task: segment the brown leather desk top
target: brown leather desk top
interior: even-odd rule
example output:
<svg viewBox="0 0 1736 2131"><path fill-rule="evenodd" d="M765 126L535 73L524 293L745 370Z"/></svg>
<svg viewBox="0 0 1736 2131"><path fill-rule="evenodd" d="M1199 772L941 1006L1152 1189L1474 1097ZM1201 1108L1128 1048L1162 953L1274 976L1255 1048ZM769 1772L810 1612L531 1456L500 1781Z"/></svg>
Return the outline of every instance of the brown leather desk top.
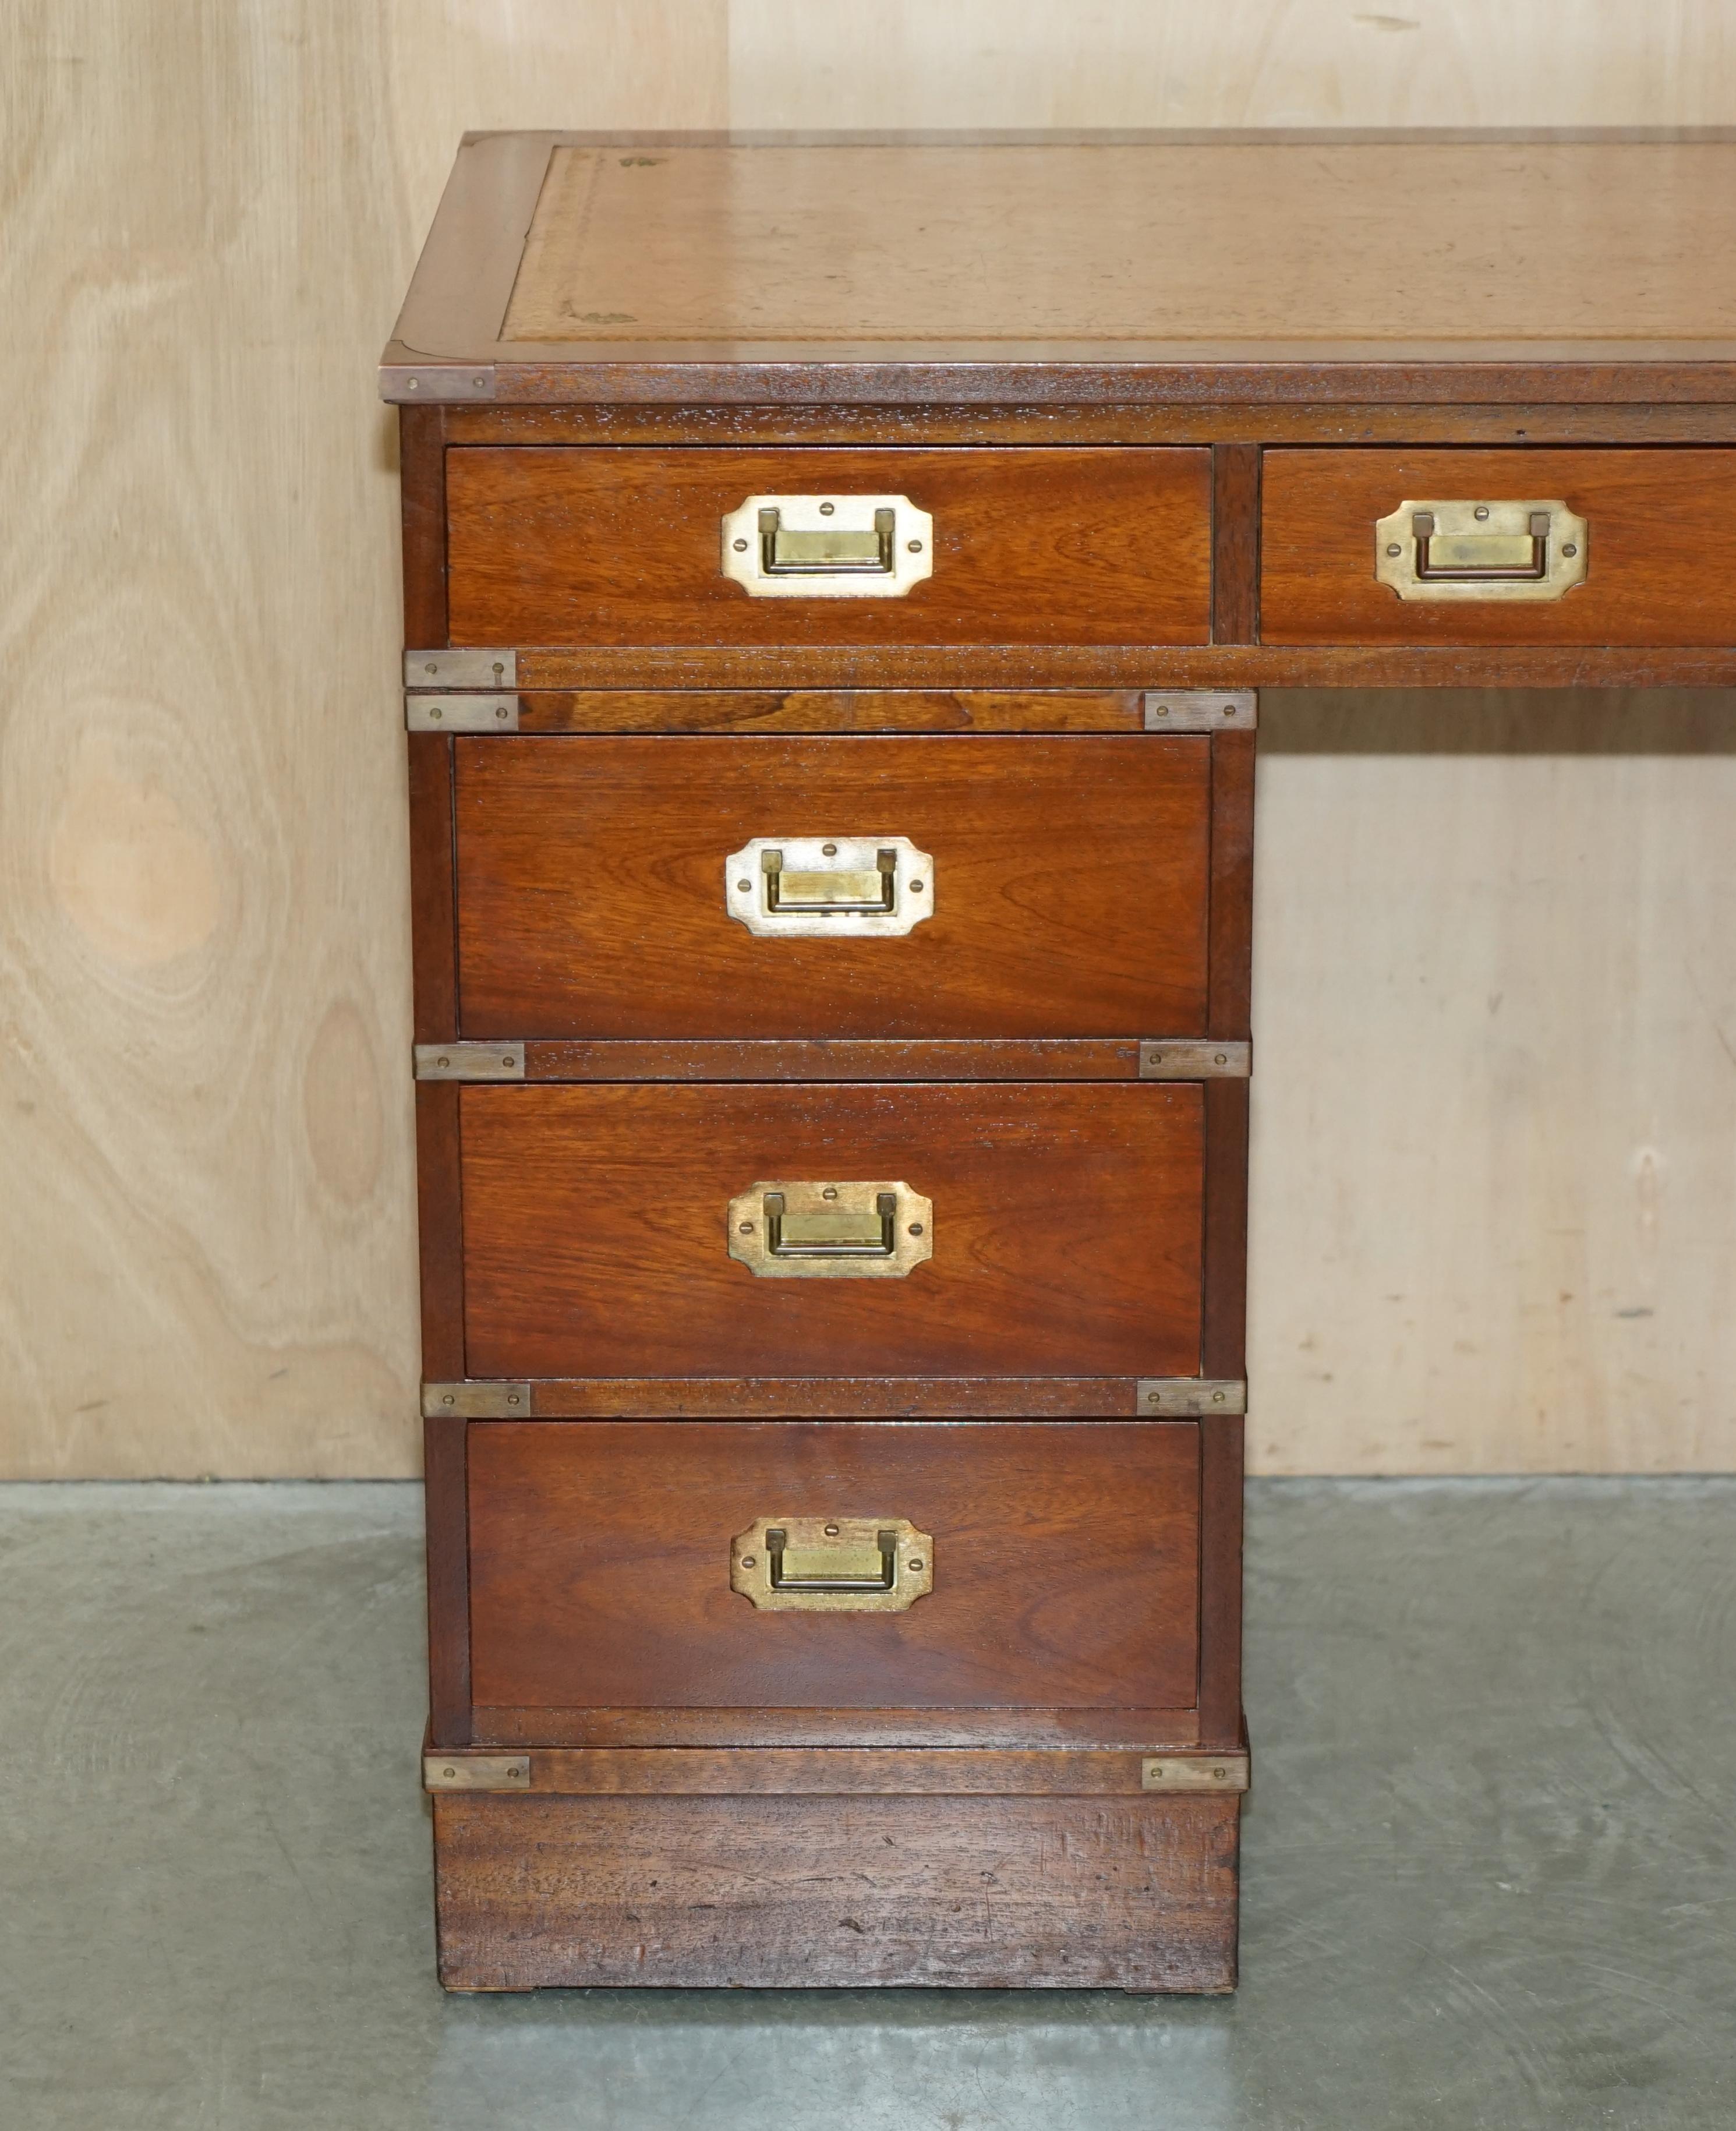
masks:
<svg viewBox="0 0 1736 2131"><path fill-rule="evenodd" d="M1719 132L1580 134L1265 134L833 137L512 133L467 137L386 355L386 396L401 400L985 402L1190 400L1714 402L1736 399L1736 135Z"/></svg>

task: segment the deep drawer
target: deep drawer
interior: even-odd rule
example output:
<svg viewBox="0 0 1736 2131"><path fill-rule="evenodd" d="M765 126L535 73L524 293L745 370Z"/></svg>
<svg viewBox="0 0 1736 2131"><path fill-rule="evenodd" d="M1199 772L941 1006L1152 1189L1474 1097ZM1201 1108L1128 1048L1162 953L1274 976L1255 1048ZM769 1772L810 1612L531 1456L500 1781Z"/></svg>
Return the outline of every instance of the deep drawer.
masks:
<svg viewBox="0 0 1736 2131"><path fill-rule="evenodd" d="M485 1378L777 1376L1191 1377L1199 1369L1203 1099L1199 1084L1010 1083L984 1085L467 1086L460 1092L466 1373ZM783 1190L794 1251L825 1209L817 1191L827 1181L843 1190L835 1214L866 1220L870 1248L882 1194L901 1201L886 1218L901 1261L896 1270L868 1258L845 1277L806 1262L755 1271L749 1255L773 1250L764 1186Z"/></svg>
<svg viewBox="0 0 1736 2131"><path fill-rule="evenodd" d="M485 739L457 744L460 1012L466 1035L502 1037L1055 1037L1203 1032L1205 1011L1210 740L1125 735L1059 737Z"/></svg>
<svg viewBox="0 0 1736 2131"><path fill-rule="evenodd" d="M599 447L468 447L447 453L449 630L452 644L597 647L1203 644L1210 634L1210 454L1203 449L1162 448L669 450ZM859 515L871 529L875 513L852 500L893 497L887 554L901 570L918 561L932 572L886 597L883 572L857 563L832 575L801 563L773 596L757 596L724 570L737 551L724 524L754 497L789 498L786 515L799 515L802 499L831 500L839 529ZM912 558L906 505L930 520ZM760 553L757 512L743 534L748 562Z"/></svg>
<svg viewBox="0 0 1736 2131"><path fill-rule="evenodd" d="M1479 643L1720 645L1736 640L1736 449L1270 449L1264 454L1260 638L1273 644ZM1421 560L1433 580L1420 587L1417 505L1423 505L1443 554ZM1551 520L1533 555L1524 553L1532 518ZM1531 581L1553 570L1566 588L1544 597L1552 587ZM1576 523L1535 506L1563 505Z"/></svg>
<svg viewBox="0 0 1736 2131"><path fill-rule="evenodd" d="M468 1461L472 1692L478 1709L510 1710L515 1736L534 1732L534 1709L1188 1709L1194 1704L1198 1657L1199 1429L1195 1422L1027 1424L483 1423L470 1429ZM799 1534L799 1521L902 1520L921 1534L926 1592L898 1610L766 1609L739 1588L743 1538L779 1520Z"/></svg>

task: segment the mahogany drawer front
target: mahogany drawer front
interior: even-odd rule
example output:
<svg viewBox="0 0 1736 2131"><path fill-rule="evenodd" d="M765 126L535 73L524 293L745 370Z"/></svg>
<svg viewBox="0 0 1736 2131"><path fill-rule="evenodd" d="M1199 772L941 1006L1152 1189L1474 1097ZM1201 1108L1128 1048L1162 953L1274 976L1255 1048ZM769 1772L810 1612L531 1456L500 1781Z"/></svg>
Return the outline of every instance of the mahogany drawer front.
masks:
<svg viewBox="0 0 1736 2131"><path fill-rule="evenodd" d="M1205 1028L1211 742L1205 736L481 738L456 744L460 1015L466 1036L509 1038L1031 1037L1202 1033ZM759 840L838 836L868 840L899 836L932 860L898 888L922 916L899 936L777 936L776 917L758 934L729 910L728 856ZM755 853L744 874L758 908L765 882Z"/></svg>
<svg viewBox="0 0 1736 2131"><path fill-rule="evenodd" d="M1199 1371L1204 1102L1198 1083L1024 1083L987 1084L470 1085L460 1090L466 1372L486 1378L801 1377L1165 1377ZM730 1254L732 1200L783 1180L896 1181L930 1201L929 1257L900 1277L766 1277Z"/></svg>
<svg viewBox="0 0 1736 2131"><path fill-rule="evenodd" d="M452 448L446 458L450 641L455 644L583 647L1202 644L1210 636L1210 453L1195 448L665 449L598 446L482 447ZM932 517L932 575L897 597L755 597L722 572L723 520L753 496L901 496Z"/></svg>
<svg viewBox="0 0 1736 2131"><path fill-rule="evenodd" d="M475 1424L468 1436L471 1691L478 1709L805 1709L1184 1708L1194 1705L1198 1658L1199 1426L1194 1422L943 1424L624 1422ZM732 1542L764 1520L904 1519L932 1543L931 1588L901 1611L768 1611L731 1587Z"/></svg>
<svg viewBox="0 0 1736 2131"><path fill-rule="evenodd" d="M1263 454L1260 636L1270 644L1509 644L1716 646L1736 641L1736 448L1591 448L1516 449L1271 448ZM1408 502L1455 500L1495 505L1505 499L1559 500L1585 522L1585 580L1553 599L1492 597L1434 601L1403 597L1376 577L1376 524Z"/></svg>

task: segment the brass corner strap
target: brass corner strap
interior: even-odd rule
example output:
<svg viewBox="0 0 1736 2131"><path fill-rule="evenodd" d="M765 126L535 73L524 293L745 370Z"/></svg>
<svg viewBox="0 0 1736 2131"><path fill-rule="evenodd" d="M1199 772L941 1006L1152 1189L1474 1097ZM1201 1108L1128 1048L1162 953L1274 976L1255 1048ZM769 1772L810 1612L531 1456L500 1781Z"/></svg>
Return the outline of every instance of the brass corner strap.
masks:
<svg viewBox="0 0 1736 2131"><path fill-rule="evenodd" d="M1144 692L1143 721L1145 729L1150 732L1196 733L1215 731L1251 731L1257 728L1258 695L1256 691L1215 690L1154 690Z"/></svg>
<svg viewBox="0 0 1736 2131"><path fill-rule="evenodd" d="M518 732L519 724L519 697L515 694L430 694L407 692L404 697L406 729L412 732L446 733Z"/></svg>
<svg viewBox="0 0 1736 2131"><path fill-rule="evenodd" d="M528 1382L471 1380L454 1382L428 1382L422 1386L421 1402L423 1418L524 1419L532 1415L532 1384Z"/></svg>
<svg viewBox="0 0 1736 2131"><path fill-rule="evenodd" d="M1145 1792L1202 1793L1240 1793L1247 1791L1250 1783L1249 1756L1245 1750L1217 1755L1195 1752L1148 1756L1141 1759L1141 1788Z"/></svg>
<svg viewBox="0 0 1736 2131"><path fill-rule="evenodd" d="M403 684L407 690L420 691L513 689L517 684L517 650L512 647L457 647L405 649Z"/></svg>
<svg viewBox="0 0 1736 2131"><path fill-rule="evenodd" d="M417 1044L414 1050L415 1078L419 1081L521 1082L526 1078L526 1052L523 1042L485 1042L468 1041L438 1044Z"/></svg>
<svg viewBox="0 0 1736 2131"><path fill-rule="evenodd" d="M423 1755L423 1786L428 1792L494 1792L530 1789L531 1765L529 1755L478 1754L428 1750Z"/></svg>
<svg viewBox="0 0 1736 2131"><path fill-rule="evenodd" d="M1217 1078L1248 1078L1251 1070L1251 1044L1246 1041L1142 1038L1139 1046L1139 1077L1143 1080L1188 1080Z"/></svg>
<svg viewBox="0 0 1736 2131"><path fill-rule="evenodd" d="M382 363L378 370L380 399L388 403L402 405L491 402L497 395L497 374L495 364L432 362L414 364Z"/></svg>
<svg viewBox="0 0 1736 2131"><path fill-rule="evenodd" d="M1136 1410L1142 1415L1181 1418L1245 1415L1247 1406L1246 1382L1236 1380L1210 1380L1200 1378L1139 1379L1136 1386Z"/></svg>

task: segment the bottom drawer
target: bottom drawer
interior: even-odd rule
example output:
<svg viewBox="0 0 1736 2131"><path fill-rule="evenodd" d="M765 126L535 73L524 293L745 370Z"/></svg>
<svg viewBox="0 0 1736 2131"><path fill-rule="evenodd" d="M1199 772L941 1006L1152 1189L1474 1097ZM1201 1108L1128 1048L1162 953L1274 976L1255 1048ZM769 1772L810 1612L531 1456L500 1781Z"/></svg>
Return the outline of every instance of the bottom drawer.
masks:
<svg viewBox="0 0 1736 2131"><path fill-rule="evenodd" d="M1192 1737L1199 1660L1200 1425L1179 1422L734 1422L475 1423L468 1431L471 1664L476 1744L772 1744L802 1741L801 1715L826 1712L835 1741L1019 1742L1059 1723L1155 1744Z"/></svg>
<svg viewBox="0 0 1736 2131"><path fill-rule="evenodd" d="M434 1800L440 1975L448 1989L492 1990L595 1986L761 1987L860 1985L1117 1987L1139 1991L1227 1992L1236 1983L1238 1798L687 1796L438 1797Z"/></svg>

